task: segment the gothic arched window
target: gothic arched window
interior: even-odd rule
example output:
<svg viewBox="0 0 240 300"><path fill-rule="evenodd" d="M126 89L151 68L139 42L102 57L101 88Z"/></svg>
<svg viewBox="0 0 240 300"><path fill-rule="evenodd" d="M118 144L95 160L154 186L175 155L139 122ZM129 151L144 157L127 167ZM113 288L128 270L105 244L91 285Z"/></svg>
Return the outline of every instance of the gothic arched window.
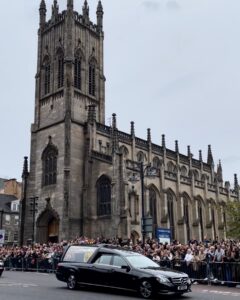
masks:
<svg viewBox="0 0 240 300"><path fill-rule="evenodd" d="M215 206L214 208L213 203L211 203L211 216L212 224L213 228L214 238L216 238L216 231L215 216Z"/></svg>
<svg viewBox="0 0 240 300"><path fill-rule="evenodd" d="M89 94L93 96L95 96L96 88L96 67L94 61L91 61L89 64Z"/></svg>
<svg viewBox="0 0 240 300"><path fill-rule="evenodd" d="M82 80L81 74L82 60L80 57L76 57L75 59L74 68L74 87L80 90L81 90Z"/></svg>
<svg viewBox="0 0 240 300"><path fill-rule="evenodd" d="M153 160L153 167L157 169L161 168L160 167L160 159L158 157L154 157Z"/></svg>
<svg viewBox="0 0 240 300"><path fill-rule="evenodd" d="M47 58L44 64L44 93L46 94L50 93L50 77L51 71L50 62L49 58Z"/></svg>
<svg viewBox="0 0 240 300"><path fill-rule="evenodd" d="M203 231L203 211L202 207L201 200L197 200L197 205L198 215L199 223L201 232L200 234L200 238L203 240L204 239L203 234L204 236Z"/></svg>
<svg viewBox="0 0 240 300"><path fill-rule="evenodd" d="M58 74L57 72L58 88L59 88L63 87L64 81L64 56L62 52L61 51L58 55Z"/></svg>
<svg viewBox="0 0 240 300"><path fill-rule="evenodd" d="M183 176L187 176L187 168L184 166L182 166L181 169L181 175Z"/></svg>
<svg viewBox="0 0 240 300"><path fill-rule="evenodd" d="M168 213L168 214L170 226L171 238L171 239L175 240L175 233L174 216L174 202L173 195L170 193L168 193L167 196Z"/></svg>
<svg viewBox="0 0 240 300"><path fill-rule="evenodd" d="M137 154L137 161L140 162L144 162L145 158L145 156L143 152L141 151L140 150Z"/></svg>
<svg viewBox="0 0 240 300"><path fill-rule="evenodd" d="M149 211L151 218L152 216L153 222L153 226L156 227L157 223L157 202L156 193L154 189L152 188L150 188L149 191Z"/></svg>
<svg viewBox="0 0 240 300"><path fill-rule="evenodd" d="M104 215L111 215L111 184L110 179L106 176L102 176L98 179L97 184L97 215L101 216Z"/></svg>
<svg viewBox="0 0 240 300"><path fill-rule="evenodd" d="M188 198L184 197L183 200L183 209L184 219L186 226L186 228L187 232L186 231L187 236L186 237L188 242L190 239L190 228L189 213L189 203Z"/></svg>
<svg viewBox="0 0 240 300"><path fill-rule="evenodd" d="M129 152L126 146L121 146L119 150L120 150L120 152L123 156L124 158L128 158L127 157L129 153Z"/></svg>
<svg viewBox="0 0 240 300"><path fill-rule="evenodd" d="M175 167L175 166L172 161L169 161L167 164L167 171L173 173L174 173Z"/></svg>
<svg viewBox="0 0 240 300"><path fill-rule="evenodd" d="M42 156L43 168L43 186L47 186L49 185L56 184L57 180L57 166L58 150L52 143L50 138L48 146L45 149Z"/></svg>
<svg viewBox="0 0 240 300"><path fill-rule="evenodd" d="M199 172L196 170L194 170L194 176L195 180L199 180Z"/></svg>

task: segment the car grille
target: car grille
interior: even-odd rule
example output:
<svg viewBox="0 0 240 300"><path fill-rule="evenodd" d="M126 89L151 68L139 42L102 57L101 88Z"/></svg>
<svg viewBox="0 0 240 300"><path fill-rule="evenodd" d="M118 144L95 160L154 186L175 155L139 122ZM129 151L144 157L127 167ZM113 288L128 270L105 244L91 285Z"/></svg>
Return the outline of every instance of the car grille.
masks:
<svg viewBox="0 0 240 300"><path fill-rule="evenodd" d="M183 285L187 285L187 279L189 278L185 277L180 277L178 278L171 278L172 283L177 286Z"/></svg>

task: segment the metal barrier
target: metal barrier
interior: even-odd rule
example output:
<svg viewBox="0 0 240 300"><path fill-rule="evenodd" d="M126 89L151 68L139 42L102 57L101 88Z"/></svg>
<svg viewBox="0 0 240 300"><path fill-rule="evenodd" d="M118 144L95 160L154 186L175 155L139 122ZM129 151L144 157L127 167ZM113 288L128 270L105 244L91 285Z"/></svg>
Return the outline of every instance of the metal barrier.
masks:
<svg viewBox="0 0 240 300"><path fill-rule="evenodd" d="M187 273L192 280L200 283L215 284L222 284L232 286L240 285L240 262L218 262L196 261L187 262L183 260L176 260L161 260L158 262L161 267L171 268L172 269ZM32 271L43 272L49 272L47 273L55 272L57 265L59 261L59 257L41 258L25 257L27 258L17 257L10 257L5 260L4 265L6 270Z"/></svg>
<svg viewBox="0 0 240 300"><path fill-rule="evenodd" d="M50 272L55 272L58 261L59 263L59 258L54 257L48 258L38 258L28 257L24 258L20 257L8 257L4 262L5 271L6 270L29 271L45 272L52 273Z"/></svg>
<svg viewBox="0 0 240 300"><path fill-rule="evenodd" d="M177 270L187 273L192 280L199 283L216 284L220 284L224 285L233 286L240 285L240 262L215 262L199 261L195 261L187 262L183 260L176 260L160 260L159 265L165 267Z"/></svg>

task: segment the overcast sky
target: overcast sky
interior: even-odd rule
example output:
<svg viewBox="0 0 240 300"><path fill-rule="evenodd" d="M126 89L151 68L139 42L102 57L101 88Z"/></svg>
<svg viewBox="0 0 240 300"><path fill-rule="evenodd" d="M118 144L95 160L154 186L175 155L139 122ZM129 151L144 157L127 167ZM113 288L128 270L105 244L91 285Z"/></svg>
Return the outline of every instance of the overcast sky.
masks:
<svg viewBox="0 0 240 300"><path fill-rule="evenodd" d="M117 113L117 123L119 130L129 132L131 120L135 122L136 135L141 138L147 138L147 128L151 128L153 142L160 145L162 133L166 135L167 148L174 149L174 141L179 140L180 153L187 154L187 145L190 145L194 158L198 158L198 150L202 149L204 162L207 158L207 146L211 143L215 166L220 158L222 163L224 179L233 182L233 173L240 173L239 105L240 95L240 0L102 0L104 12L105 51L106 101L106 122L108 126L112 113ZM0 34L1 38L0 57L0 129L1 135L0 158L0 177L21 179L21 175L24 155L29 156L30 148L30 126L33 121L34 95L37 51L37 33L39 21L38 11L40 0L2 1L0 13ZM96 21L95 13L98 0L89 0L91 20ZM75 10L80 12L84 0L75 0ZM59 0L60 10L66 9L67 0ZM53 0L46 0L49 17Z"/></svg>

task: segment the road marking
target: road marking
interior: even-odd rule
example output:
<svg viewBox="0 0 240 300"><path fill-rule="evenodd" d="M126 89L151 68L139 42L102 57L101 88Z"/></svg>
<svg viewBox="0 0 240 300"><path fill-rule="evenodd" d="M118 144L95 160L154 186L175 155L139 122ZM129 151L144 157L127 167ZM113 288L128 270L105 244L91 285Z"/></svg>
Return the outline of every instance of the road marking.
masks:
<svg viewBox="0 0 240 300"><path fill-rule="evenodd" d="M236 297L240 297L240 293L236 292L219 291L217 290L206 290L208 289L200 291L203 293L209 293L222 295Z"/></svg>
<svg viewBox="0 0 240 300"><path fill-rule="evenodd" d="M37 287L38 285L30 283L24 283L8 282L2 282L4 283L0 283L0 286L15 287L17 286L22 287L28 287L26 288L31 287Z"/></svg>

